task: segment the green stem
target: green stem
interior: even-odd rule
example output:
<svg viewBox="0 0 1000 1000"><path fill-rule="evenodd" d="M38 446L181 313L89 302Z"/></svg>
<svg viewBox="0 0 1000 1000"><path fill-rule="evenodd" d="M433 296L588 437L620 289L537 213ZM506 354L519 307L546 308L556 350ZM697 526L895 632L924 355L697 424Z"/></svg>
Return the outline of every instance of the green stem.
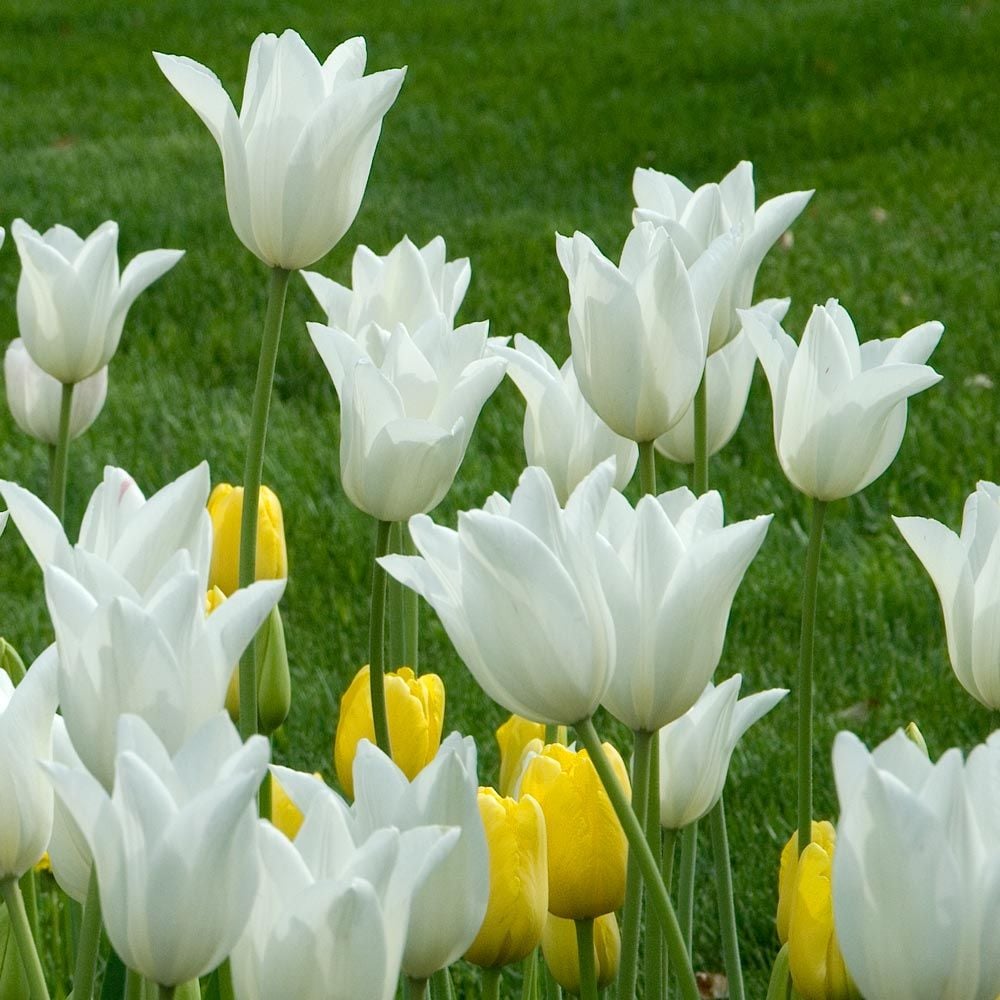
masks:
<svg viewBox="0 0 1000 1000"><path fill-rule="evenodd" d="M725 814L724 800L722 796L709 815L709 822L714 863L717 898L724 959L729 988L730 1000L744 1000L745 994L738 938L731 864Z"/></svg>
<svg viewBox="0 0 1000 1000"><path fill-rule="evenodd" d="M671 888L676 844L678 836L678 831L671 829L664 829L662 835L663 839L662 844L661 868L664 884L669 895ZM666 996L669 988L669 963L667 955L664 951L662 967L662 981L664 988L664 996Z"/></svg>
<svg viewBox="0 0 1000 1000"><path fill-rule="evenodd" d="M575 920L580 981L579 996L580 1000L597 1000L598 994L595 960L594 937L594 918Z"/></svg>
<svg viewBox="0 0 1000 1000"><path fill-rule="evenodd" d="M234 1000L234 992L230 959L228 957L219 967L218 972L219 1000Z"/></svg>
<svg viewBox="0 0 1000 1000"><path fill-rule="evenodd" d="M443 968L436 971L431 978L432 995L443 1000L455 1000L455 989L448 968Z"/></svg>
<svg viewBox="0 0 1000 1000"><path fill-rule="evenodd" d="M641 871L647 887L649 901L664 933L671 958L676 967L681 993L685 1000L699 1000L699 992L689 956L685 948L679 924L656 863L643 834L642 830L620 784L604 754L601 741L590 718L576 724L575 728L595 767L626 835L630 849L638 854Z"/></svg>
<svg viewBox="0 0 1000 1000"><path fill-rule="evenodd" d="M250 431L244 469L240 546L239 583L241 588L249 586L255 580L258 511L269 410L288 282L291 271L274 267L270 273L269 293L251 413ZM240 735L245 740L258 731L256 667L254 648L252 642L240 661Z"/></svg>
<svg viewBox="0 0 1000 1000"><path fill-rule="evenodd" d="M260 817L269 821L272 819L272 802L273 780L270 771L266 771L259 790L259 813Z"/></svg>
<svg viewBox="0 0 1000 1000"><path fill-rule="evenodd" d="M97 960L101 935L101 905L99 893L96 866L92 864L87 897L84 904L82 921L79 936L73 984L73 1000L92 1000Z"/></svg>
<svg viewBox="0 0 1000 1000"><path fill-rule="evenodd" d="M659 765L658 736L654 733L652 737L653 752L651 754L647 793L648 797L645 824L646 840L659 869L662 864L662 857L659 796ZM652 998L660 998L663 992L662 979L663 935L656 921L649 921L646 928L645 947L645 996Z"/></svg>
<svg viewBox="0 0 1000 1000"><path fill-rule="evenodd" d="M406 977L407 992L410 1000L423 1000L426 996L428 984L428 979L417 979L407 976Z"/></svg>
<svg viewBox="0 0 1000 1000"><path fill-rule="evenodd" d="M539 986L539 973L538 960L539 948L537 947L522 961L522 983L521 1000L539 1000L540 993Z"/></svg>
<svg viewBox="0 0 1000 1000"><path fill-rule="evenodd" d="M0 892L6 905L12 933L14 937L28 981L30 995L33 1000L49 1000L49 994L47 989L41 964L32 934L20 889L16 878L10 877L0 881Z"/></svg>
<svg viewBox="0 0 1000 1000"><path fill-rule="evenodd" d="M30 927L34 940L39 940L39 932L38 909L36 875L34 869L30 869L20 878L20 886Z"/></svg>
<svg viewBox="0 0 1000 1000"><path fill-rule="evenodd" d="M707 364L693 402L694 414L694 447L695 457L693 471L693 491L698 497L708 491L709 480L708 465L707 430Z"/></svg>
<svg viewBox="0 0 1000 1000"><path fill-rule="evenodd" d="M814 499L812 503L812 519L802 592L801 639L798 678L799 700L798 739L798 847L800 854L811 841L812 799L813 681L814 643L819 568L824 519L828 502Z"/></svg>
<svg viewBox="0 0 1000 1000"><path fill-rule="evenodd" d="M626 881L626 894L622 918L622 946L618 980L618 1000L633 1000L636 989L639 941L641 932L642 877L637 856L634 851L629 851ZM640 730L634 732L633 771L632 775L633 805L639 823L645 827L648 799L650 762L653 755L654 734Z"/></svg>
<svg viewBox="0 0 1000 1000"><path fill-rule="evenodd" d="M70 435L70 421L74 383L63 383L60 408L58 437L51 467L49 505L61 523L64 519Z"/></svg>
<svg viewBox="0 0 1000 1000"><path fill-rule="evenodd" d="M369 662L370 686L374 731L378 747L387 755L391 755L391 746L386 707L384 675L384 632L386 604L386 573L377 560L388 552L392 523L378 520L372 580L369 640Z"/></svg>
<svg viewBox="0 0 1000 1000"><path fill-rule="evenodd" d="M160 984L159 987L159 1000L174 1000L176 990L176 986L167 986Z"/></svg>
<svg viewBox="0 0 1000 1000"><path fill-rule="evenodd" d="M142 975L130 968L126 969L125 1000L142 1000L144 993L144 983Z"/></svg>
<svg viewBox="0 0 1000 1000"><path fill-rule="evenodd" d="M409 590L391 576L387 581L388 655L387 667L391 670L395 670L402 666L409 666L405 653L405 641L406 625L404 607L404 592ZM402 553L402 522L391 523L388 551L394 553Z"/></svg>
<svg viewBox="0 0 1000 1000"><path fill-rule="evenodd" d="M687 953L691 955L693 938L694 890L698 848L698 822L694 821L681 831L681 851L678 890L678 915Z"/></svg>
<svg viewBox="0 0 1000 1000"><path fill-rule="evenodd" d="M419 671L419 595L409 588L404 588L403 594L404 616L404 654L407 662L416 675ZM416 555L417 551L409 532L408 525L402 524L402 551L408 555Z"/></svg>
<svg viewBox="0 0 1000 1000"><path fill-rule="evenodd" d="M640 493L656 495L656 480L655 449L653 441L639 443L639 461Z"/></svg>
<svg viewBox="0 0 1000 1000"><path fill-rule="evenodd" d="M483 970L482 975L482 1000L500 1000L500 990L501 970L498 968L488 968Z"/></svg>

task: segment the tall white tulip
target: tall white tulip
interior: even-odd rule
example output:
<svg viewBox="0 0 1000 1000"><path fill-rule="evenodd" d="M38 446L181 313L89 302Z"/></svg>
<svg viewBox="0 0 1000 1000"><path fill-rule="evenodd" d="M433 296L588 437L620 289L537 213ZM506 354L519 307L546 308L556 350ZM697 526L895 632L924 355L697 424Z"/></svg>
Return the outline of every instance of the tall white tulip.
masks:
<svg viewBox="0 0 1000 1000"><path fill-rule="evenodd" d="M960 536L936 520L920 517L893 517L895 523L930 575L940 598L943 611L949 655L953 669L961 684L977 701L994 710L1000 707L1000 606L996 603L1000 588L1000 486L983 480L966 500Z"/></svg>
<svg viewBox="0 0 1000 1000"><path fill-rule="evenodd" d="M934 764L900 730L871 753L852 733L839 733L833 756L840 810L832 875L833 907L837 936L847 968L866 1000L993 1000L1000 992L1000 950L995 947L996 914L1000 905L1000 815L995 792L1000 781L1000 733L972 751L964 766L960 752L952 748Z"/></svg>
<svg viewBox="0 0 1000 1000"><path fill-rule="evenodd" d="M184 251L159 249L138 254L119 276L117 223L106 221L84 240L66 226L55 225L42 235L20 218L11 227L22 265L17 294L18 327L26 349L37 365L58 381L67 385L81 382L107 366L118 347L128 309L143 290L177 263Z"/></svg>
<svg viewBox="0 0 1000 1000"><path fill-rule="evenodd" d="M296 32L287 29L280 37L268 33L258 36L251 48L240 114L214 73L190 58L154 53L161 71L207 126L220 149L223 158L227 203L233 230L248 249L269 266L291 270L310 266L336 245L355 219L365 190L383 118L399 92L406 70L393 69L364 76L366 52L364 38L353 38L339 45L321 64Z"/></svg>
<svg viewBox="0 0 1000 1000"><path fill-rule="evenodd" d="M694 262L718 236L738 226L742 233L742 242L735 265L720 294L712 316L708 351L713 354L736 336L741 326L735 310L750 307L757 273L766 253L803 210L814 192L810 190L787 193L768 200L756 209L752 163L742 160L719 184L705 184L693 191L676 177L648 168L637 168L633 180L633 191L637 206L633 214L634 224L646 221L665 228L670 234L688 265Z"/></svg>
<svg viewBox="0 0 1000 1000"><path fill-rule="evenodd" d="M564 505L580 481L605 459L613 456L616 461L615 487L623 490L632 477L638 458L638 448L634 442L615 433L601 419L583 397L570 358L559 368L542 347L522 334L515 334L515 349L496 345L493 351L507 362L507 373L523 395L526 403L523 438L528 465L543 467L548 474L560 503Z"/></svg>
<svg viewBox="0 0 1000 1000"><path fill-rule="evenodd" d="M857 332L847 311L834 299L814 308L798 346L773 317L760 310L741 310L740 316L762 364L771 388L775 445L783 471L795 487L820 502L841 499L862 490L885 471L899 449L905 429L908 397L937 383L942 377L925 363L944 331L940 322L926 322L898 338L859 344Z"/></svg>
<svg viewBox="0 0 1000 1000"><path fill-rule="evenodd" d="M572 239L557 235L557 255L569 282L570 300L569 325L573 363L581 392L596 412L617 433L639 443L652 441L676 423L691 404L702 377L706 361L710 320L721 290L735 261L740 241L735 233L721 234L689 268L667 231L644 221L631 231L617 266L605 258L589 238L578 231Z"/></svg>

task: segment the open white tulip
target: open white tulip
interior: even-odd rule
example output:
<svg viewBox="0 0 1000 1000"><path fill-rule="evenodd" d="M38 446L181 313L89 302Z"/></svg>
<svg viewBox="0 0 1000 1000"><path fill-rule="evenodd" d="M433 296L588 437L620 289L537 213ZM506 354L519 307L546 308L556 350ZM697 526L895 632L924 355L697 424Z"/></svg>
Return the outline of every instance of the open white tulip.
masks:
<svg viewBox="0 0 1000 1000"><path fill-rule="evenodd" d="M610 493L600 530L616 553L620 576L629 582L628 597L616 606L617 666L601 704L633 730L654 732L686 713L702 694L721 657L730 608L743 575L762 544L772 515L724 526L722 499L715 490L696 498L690 490L685 487L657 496L645 495L634 509L619 492Z"/></svg>
<svg viewBox="0 0 1000 1000"><path fill-rule="evenodd" d="M660 771L659 804L661 825L669 829L680 830L708 814L721 797L735 746L744 733L788 694L787 689L772 689L737 700L743 677L737 673L716 687L709 683L697 702L682 716L661 729L658 735Z"/></svg>
<svg viewBox="0 0 1000 1000"><path fill-rule="evenodd" d="M814 191L790 192L770 199L756 209L752 163L742 160L719 184L705 184L693 191L675 177L649 168L637 168L633 178L633 191L637 206L633 214L633 223L650 222L667 230L675 242L686 264L691 265L718 236L738 226L742 233L742 242L735 265L720 294L711 319L708 351L714 353L735 337L741 326L735 310L751 306L756 275L766 253L803 210Z"/></svg>
<svg viewBox="0 0 1000 1000"><path fill-rule="evenodd" d="M17 311L20 333L29 354L39 367L63 384L79 383L106 367L118 347L128 309L143 290L177 263L184 251L160 249L138 254L119 276L117 223L106 221L84 240L66 226L56 225L41 235L22 219L16 219L11 230L23 265L17 291Z"/></svg>
<svg viewBox="0 0 1000 1000"><path fill-rule="evenodd" d="M615 487L623 490L632 477L638 458L638 448L634 442L615 433L601 419L583 397L570 358L559 368L541 346L522 334L515 334L515 349L497 345L493 351L507 362L507 373L525 398L526 405L523 438L528 465L543 467L550 478L560 504L564 505L580 481L605 459L613 456L616 461Z"/></svg>
<svg viewBox="0 0 1000 1000"><path fill-rule="evenodd" d="M939 322L924 323L898 338L859 343L857 332L847 311L834 299L814 308L798 346L773 317L760 310L740 310L740 316L762 364L771 388L775 445L782 468L793 485L807 495L821 501L839 500L863 489L883 473L897 454L905 429L908 397L937 383L942 376L925 364L944 330Z"/></svg>
<svg viewBox="0 0 1000 1000"><path fill-rule="evenodd" d="M736 259L740 239L732 232L719 236L689 268L666 230L645 222L633 229L626 241L618 267L605 258L590 239L579 231L571 239L557 235L558 258L570 284L569 325L573 363L580 390L590 405L615 432L639 443L652 441L676 423L691 404L701 380L707 356L709 325L718 297Z"/></svg>
<svg viewBox="0 0 1000 1000"><path fill-rule="evenodd" d="M943 611L949 655L954 672L965 689L982 704L994 710L1000 707L1000 607L997 603L1000 580L1000 487L991 482L980 482L966 501L960 536L936 520L920 517L893 517L895 523L930 575L940 598Z"/></svg>
<svg viewBox="0 0 1000 1000"><path fill-rule="evenodd" d="M267 739L255 735L244 744L224 711L202 724L173 755L141 719L126 715L118 723L114 789L110 796L90 774L55 764L49 766L53 784L85 836L93 854L100 891L102 918L112 945L128 967L162 986L175 986L209 973L230 953L244 929L257 892L259 867L254 796L265 773L270 751Z"/></svg>
<svg viewBox="0 0 1000 1000"><path fill-rule="evenodd" d="M1000 780L1000 733L972 751L964 766L960 752L952 748L934 764L900 730L871 753L852 733L838 734L833 756L840 810L832 874L833 909L838 941L847 967L865 1000L993 1000L1000 992L1000 950L995 947L996 914L1000 908L1000 815L995 792Z"/></svg>
<svg viewBox="0 0 1000 1000"><path fill-rule="evenodd" d="M262 33L252 45L240 114L214 73L190 58L154 53L161 71L207 126L222 152L228 210L233 228L246 247L269 266L292 270L310 266L336 245L355 219L365 190L383 118L400 90L405 70L393 69L364 76L366 52L364 38L353 38L339 45L321 65L297 32L288 29L279 37Z"/></svg>

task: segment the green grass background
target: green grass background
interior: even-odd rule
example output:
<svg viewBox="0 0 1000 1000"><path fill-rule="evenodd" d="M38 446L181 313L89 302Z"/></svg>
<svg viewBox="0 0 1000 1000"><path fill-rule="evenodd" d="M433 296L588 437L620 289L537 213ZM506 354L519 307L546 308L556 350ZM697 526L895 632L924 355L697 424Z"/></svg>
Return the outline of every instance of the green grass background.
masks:
<svg viewBox="0 0 1000 1000"><path fill-rule="evenodd" d="M817 813L835 814L828 752L835 731L850 727L871 743L916 718L934 752L981 741L995 721L962 691L948 665L937 600L929 581L889 521L890 513L932 515L955 526L976 479L996 477L997 391L970 381L977 373L998 379L1000 110L995 53L1000 45L1000 13L989 2L763 0L682 2L525 0L299 3L157 0L112 6L103 0L7 0L0 10L0 222L22 216L38 229L59 221L86 233L108 217L120 223L122 260L151 247L186 247L184 261L136 302L112 368L109 401L95 428L72 448L69 513L74 524L107 462L128 467L148 494L206 456L216 481L239 478L264 305L266 269L238 243L227 222L219 154L210 135L158 72L150 50L189 55L216 70L231 93L240 94L249 44L258 32L294 26L321 57L350 34L367 36L372 69L409 64L405 87L387 118L362 211L346 238L316 269L347 282L353 249L361 241L383 254L406 233L421 244L441 232L452 256L471 256L474 278L460 318L490 318L495 335L525 332L565 358L568 293L554 254L554 232L585 231L616 255L629 227L631 171L639 164L674 173L692 185L719 178L742 157L754 161L760 197L815 186L817 194L794 228L794 247L774 250L761 271L758 294L793 296L787 328L798 337L812 304L837 295L853 315L863 339L896 335L928 318L942 319L947 333L931 362L946 378L912 403L906 440L891 470L860 497L835 504L829 515L817 640ZM367 654L367 594L373 526L349 505L339 488L337 398L303 325L321 315L298 278L291 282L264 475L283 499L292 572L284 605L295 687L286 763L328 773L339 694ZM798 599L808 508L784 480L773 454L767 385L758 371L743 426L711 470L731 520L774 511L769 537L737 597L720 674L743 670L747 690L791 683L797 651ZM773 952L777 858L794 822L793 703L789 700L747 737L734 758L727 795L742 944L751 996L762 996ZM506 383L487 405L454 489L434 517L453 525L456 511L513 488L522 465L520 396ZM484 783L496 773L491 731L504 715L473 686L434 617L424 609L423 667L439 669L449 688L446 728L474 733L480 743ZM0 630L29 655L50 641L38 571L13 529L4 537ZM45 494L45 448L23 438L5 412L0 415L0 474ZM695 967L722 968L704 840ZM0 341L14 338L18 258L10 241L0 254ZM684 470L662 465L662 486L684 482Z"/></svg>

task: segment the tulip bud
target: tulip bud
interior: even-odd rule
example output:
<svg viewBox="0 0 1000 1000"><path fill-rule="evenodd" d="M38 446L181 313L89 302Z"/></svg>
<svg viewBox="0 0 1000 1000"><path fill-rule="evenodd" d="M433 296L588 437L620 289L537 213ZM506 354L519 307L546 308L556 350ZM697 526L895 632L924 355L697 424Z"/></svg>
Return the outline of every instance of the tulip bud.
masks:
<svg viewBox="0 0 1000 1000"><path fill-rule="evenodd" d="M553 976L562 988L571 993L579 993L580 981L579 956L575 924L573 920L556 917L550 913L545 925L542 940L544 958ZM604 989L612 983L617 975L621 946L618 924L614 913L607 913L596 918L594 924L595 967L598 989Z"/></svg>
<svg viewBox="0 0 1000 1000"><path fill-rule="evenodd" d="M549 888L549 911L557 916L573 919L595 918L620 908L624 902L626 865L628 848L626 837L586 750L575 751L560 744L550 744L528 762L521 779L520 795L531 795L539 802L546 820L548 851ZM617 751L606 742L603 749L625 792L630 795L630 786L625 765Z"/></svg>
<svg viewBox="0 0 1000 1000"><path fill-rule="evenodd" d="M26 670L23 661L17 651L6 639L0 638L0 669L7 673L15 686L24 678Z"/></svg>
<svg viewBox="0 0 1000 1000"><path fill-rule="evenodd" d="M289 712L291 699L291 683L283 624L277 605L275 605L257 636L255 649L257 677L259 731L266 735L272 734L285 720Z"/></svg>
<svg viewBox="0 0 1000 1000"><path fill-rule="evenodd" d="M788 945L788 961L794 987L803 1000L859 1000L860 995L846 968L838 943L834 926L831 887L831 873L836 834L831 822L812 822L812 841L800 855L798 849L798 833L794 833L782 851L777 920L779 939Z"/></svg>
<svg viewBox="0 0 1000 1000"><path fill-rule="evenodd" d="M924 755L929 758L929 753L927 745L919 728L915 722L911 721L905 728L905 734L921 751Z"/></svg>
<svg viewBox="0 0 1000 1000"><path fill-rule="evenodd" d="M441 742L445 701L445 689L440 677L435 674L424 674L417 677L409 667L402 667L395 671L386 673L384 680L386 705L393 760L410 781L435 757ZM346 795L353 798L354 790L352 768L358 744L363 738L375 743L368 664L358 671L342 698L334 743L334 760L337 777Z"/></svg>
<svg viewBox="0 0 1000 1000"><path fill-rule="evenodd" d="M464 957L471 963L487 968L495 968L519 961L532 952L540 943L547 913L548 891L546 836L544 817L538 804L530 795L517 800L501 797L493 788L479 788L478 804L486 835L489 854L489 902L481 928Z"/></svg>
<svg viewBox="0 0 1000 1000"><path fill-rule="evenodd" d="M243 495L243 488L220 482L212 491L207 506L212 521L214 536L209 582L210 586L217 586L229 597L239 586L239 557ZM255 579L279 579L287 576L287 555L281 506L277 497L267 486L261 485L259 497Z"/></svg>
<svg viewBox="0 0 1000 1000"><path fill-rule="evenodd" d="M545 738L545 724L535 723L513 713L496 731L496 738L500 753L500 770L498 787L501 795L505 796L514 794L515 782L521 771L521 764L525 751L534 741L538 741L540 750Z"/></svg>

